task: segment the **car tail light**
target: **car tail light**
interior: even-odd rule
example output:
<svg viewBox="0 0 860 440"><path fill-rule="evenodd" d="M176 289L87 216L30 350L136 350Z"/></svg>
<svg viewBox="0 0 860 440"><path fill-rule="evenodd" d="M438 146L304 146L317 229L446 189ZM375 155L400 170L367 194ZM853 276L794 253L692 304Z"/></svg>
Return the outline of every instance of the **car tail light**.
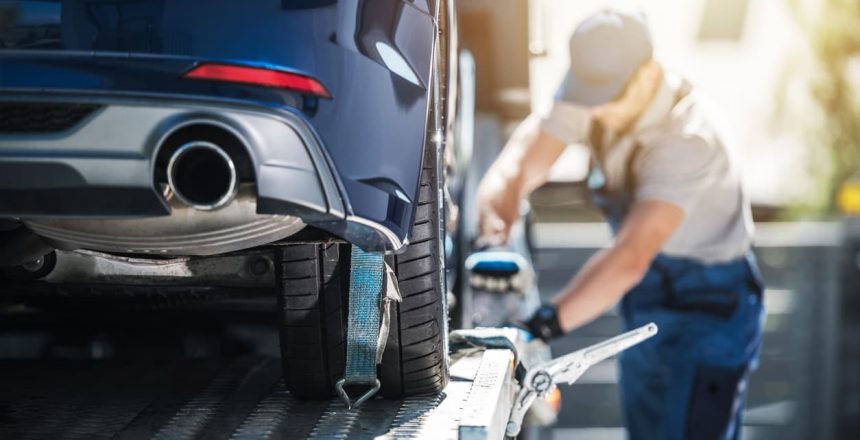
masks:
<svg viewBox="0 0 860 440"><path fill-rule="evenodd" d="M331 95L325 87L317 80L309 76L282 71L263 68L222 64L207 63L198 65L184 74L184 78L251 84L269 87L290 89L305 94L327 99L331 99Z"/></svg>

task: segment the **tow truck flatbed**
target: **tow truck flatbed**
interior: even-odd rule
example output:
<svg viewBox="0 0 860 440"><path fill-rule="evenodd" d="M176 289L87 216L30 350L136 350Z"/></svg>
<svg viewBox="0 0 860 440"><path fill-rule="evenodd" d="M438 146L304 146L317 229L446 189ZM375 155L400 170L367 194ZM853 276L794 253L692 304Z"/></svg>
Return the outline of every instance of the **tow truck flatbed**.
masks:
<svg viewBox="0 0 860 440"><path fill-rule="evenodd" d="M450 384L441 395L393 400L374 399L354 410L347 410L341 400L334 398L329 401L300 401L289 395L280 379L279 359L262 356L248 356L222 363L188 360L166 364L152 361L130 362L98 361L0 361L0 407L4 408L0 423L0 438L33 439L46 438L267 439L415 439L503 439L505 425L514 397L512 353L506 350L476 351L452 363Z"/></svg>
<svg viewBox="0 0 860 440"><path fill-rule="evenodd" d="M117 308L83 308L70 307L36 312L26 308L4 308L0 322L0 400L0 439L349 439L502 439L521 428L522 417L533 401L557 383L572 383L587 367L653 335L657 328L650 325L550 361L547 346L527 344L522 332L512 328L457 331L453 333L449 383L440 395L391 400L375 398L350 411L338 397L323 401L297 400L284 388L271 307L268 297L218 302L206 301L163 309Z"/></svg>

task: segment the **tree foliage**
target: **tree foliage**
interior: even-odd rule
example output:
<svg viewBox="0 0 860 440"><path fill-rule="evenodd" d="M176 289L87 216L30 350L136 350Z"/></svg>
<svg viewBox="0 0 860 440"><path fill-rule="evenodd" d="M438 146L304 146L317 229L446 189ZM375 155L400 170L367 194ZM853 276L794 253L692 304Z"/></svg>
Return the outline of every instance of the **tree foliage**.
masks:
<svg viewBox="0 0 860 440"><path fill-rule="evenodd" d="M819 0L816 6L820 9L814 14L809 14L808 2L803 4L798 0L793 0L797 18L808 36L816 60L815 73L810 79L810 89L812 98L823 114L822 125L814 128L815 148L826 148L831 162L830 172L824 183L826 201L823 205L831 212L835 209L836 195L842 183L853 176L860 177L860 111L860 0Z"/></svg>

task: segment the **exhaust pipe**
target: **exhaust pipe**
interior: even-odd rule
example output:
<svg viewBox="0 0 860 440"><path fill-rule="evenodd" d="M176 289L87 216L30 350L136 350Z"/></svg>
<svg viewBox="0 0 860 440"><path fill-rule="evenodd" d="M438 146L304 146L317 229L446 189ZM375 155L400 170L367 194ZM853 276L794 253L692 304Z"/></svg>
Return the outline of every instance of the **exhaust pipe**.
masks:
<svg viewBox="0 0 860 440"><path fill-rule="evenodd" d="M238 190L238 181L236 168L232 159L222 148L210 142L202 141L192 141L180 147L170 158L167 169L167 177L169 186L174 194L183 202L195 209L206 211L216 210L230 203L234 198Z"/></svg>

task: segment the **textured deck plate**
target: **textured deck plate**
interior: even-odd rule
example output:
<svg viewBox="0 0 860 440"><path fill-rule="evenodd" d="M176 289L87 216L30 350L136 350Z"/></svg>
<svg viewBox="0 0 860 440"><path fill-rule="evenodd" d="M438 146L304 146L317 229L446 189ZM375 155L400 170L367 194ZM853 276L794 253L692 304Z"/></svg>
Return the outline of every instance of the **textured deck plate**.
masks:
<svg viewBox="0 0 860 440"><path fill-rule="evenodd" d="M374 400L353 411L346 410L340 401L331 401L311 434L311 438L360 439L430 439L435 440L452 439L502 439L507 419L514 397L514 389L512 383L512 354L506 350L477 351L460 359L452 365L451 381L441 395L435 396L409 398L399 401Z"/></svg>
<svg viewBox="0 0 860 440"><path fill-rule="evenodd" d="M4 378L0 398L0 407L11 408L0 425L0 438L95 438L226 439L458 439L501 439L514 396L511 375L511 353L506 350L472 351L452 364L451 382L441 395L393 400L375 399L352 411L346 410L341 401L298 401L283 388L277 358L250 356L223 362L193 361L188 360L162 363L95 361L1 361L0 372Z"/></svg>

